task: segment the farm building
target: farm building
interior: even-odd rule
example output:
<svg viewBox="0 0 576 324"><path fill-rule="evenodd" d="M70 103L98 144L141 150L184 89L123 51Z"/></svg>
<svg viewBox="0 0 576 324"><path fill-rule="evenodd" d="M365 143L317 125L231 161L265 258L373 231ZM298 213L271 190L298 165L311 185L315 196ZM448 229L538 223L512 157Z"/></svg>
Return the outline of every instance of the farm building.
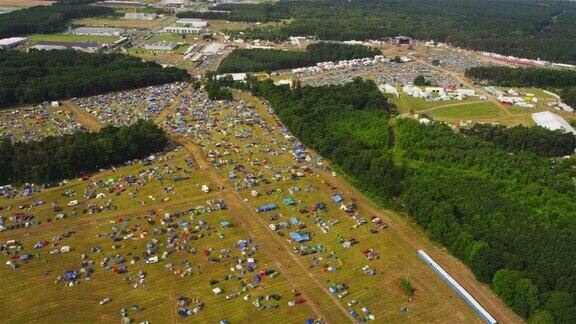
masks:
<svg viewBox="0 0 576 324"><path fill-rule="evenodd" d="M566 131L564 132L569 132L576 135L576 130L563 118L551 112L547 111L542 111L544 112L533 113L532 118L537 125L551 130L556 130L560 129Z"/></svg>
<svg viewBox="0 0 576 324"><path fill-rule="evenodd" d="M40 42L33 46L32 49L43 50L64 50L68 49L85 52L92 53L97 52L105 46L99 43L89 42L59 42L43 41L45 42Z"/></svg>
<svg viewBox="0 0 576 324"><path fill-rule="evenodd" d="M418 250L418 256L426 263L436 272L440 275L443 280L465 300L483 320L490 324L496 324L497 322L472 296L441 267L429 256L422 250Z"/></svg>
<svg viewBox="0 0 576 324"><path fill-rule="evenodd" d="M13 49L23 45L27 43L27 38L21 37L12 37L8 38L0 39L0 49Z"/></svg>
<svg viewBox="0 0 576 324"><path fill-rule="evenodd" d="M208 25L206 21L196 18L182 18L175 21L179 24L180 24L191 27L198 28L204 28Z"/></svg>
<svg viewBox="0 0 576 324"><path fill-rule="evenodd" d="M127 12L129 13L125 13L124 19L127 20L150 20L148 21L154 20L158 18L158 15L156 14L141 13L131 12Z"/></svg>
<svg viewBox="0 0 576 324"><path fill-rule="evenodd" d="M173 42L167 42L164 41L160 42L156 42L143 45L145 49L155 51L171 51L175 49L178 45L177 43Z"/></svg>
<svg viewBox="0 0 576 324"><path fill-rule="evenodd" d="M398 36L394 38L392 42L397 45L408 45L412 43L412 39L410 37L404 36Z"/></svg>
<svg viewBox="0 0 576 324"><path fill-rule="evenodd" d="M162 31L166 33L177 34L199 34L203 32L204 30L203 28L187 27L183 27L171 26L169 27L165 27Z"/></svg>
<svg viewBox="0 0 576 324"><path fill-rule="evenodd" d="M125 30L121 28L105 27L80 27L73 30L72 34L77 35L85 35L108 36L119 36L123 34L124 34Z"/></svg>

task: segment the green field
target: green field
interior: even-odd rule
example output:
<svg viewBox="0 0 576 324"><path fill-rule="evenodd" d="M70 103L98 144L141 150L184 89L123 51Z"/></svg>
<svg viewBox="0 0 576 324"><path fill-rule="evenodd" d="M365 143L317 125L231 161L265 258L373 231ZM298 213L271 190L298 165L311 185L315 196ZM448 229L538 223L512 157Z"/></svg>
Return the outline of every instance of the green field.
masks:
<svg viewBox="0 0 576 324"><path fill-rule="evenodd" d="M431 111L432 116L438 119L473 119L503 116L506 112L496 103L489 101L482 101L484 102L479 102L455 104L445 106L440 106Z"/></svg>
<svg viewBox="0 0 576 324"><path fill-rule="evenodd" d="M100 36L82 35L78 35L64 34L58 33L56 34L35 34L26 36L31 43L35 43L43 41L64 42L94 42L109 43L113 43L120 38L113 36Z"/></svg>
<svg viewBox="0 0 576 324"><path fill-rule="evenodd" d="M401 92L399 97L390 96L391 100L396 105L400 112L417 112L429 109L436 107L450 104L455 103L460 103L461 101L452 100L440 101L428 101L424 99L411 96Z"/></svg>

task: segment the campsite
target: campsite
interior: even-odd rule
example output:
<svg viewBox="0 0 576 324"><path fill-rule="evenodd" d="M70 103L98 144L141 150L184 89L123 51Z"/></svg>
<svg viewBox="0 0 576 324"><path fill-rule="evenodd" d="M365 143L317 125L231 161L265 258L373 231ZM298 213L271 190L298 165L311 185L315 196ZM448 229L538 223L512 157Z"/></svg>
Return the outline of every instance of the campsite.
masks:
<svg viewBox="0 0 576 324"><path fill-rule="evenodd" d="M7 321L33 320L36 313L56 321L70 315L85 321L117 320L119 312L137 321L153 321L168 316L173 321L185 320L242 322L256 316L267 316L283 322L302 322L306 319L320 318L336 322L356 317L386 321L420 321L445 318L448 313L455 321L481 321L416 255L414 245L434 251L438 249L421 234L407 234L406 229L383 226L400 221L404 224L411 222L399 215L387 213L374 220L373 208L355 202L355 191L339 187L342 181L324 160L302 145L282 127L262 101L239 91L233 101L211 102L202 91L184 86L164 113L155 119L171 132L176 145L166 152L78 179L72 179L52 188L23 191L15 188L1 201L0 215L9 226L15 213L33 216L29 226L0 232L0 242L10 241L19 232L28 232L27 236L17 240L22 247L20 254L33 255L29 260L15 260L15 269L5 268L0 280L12 297L2 302L2 307L11 310ZM243 240L253 240L254 254L240 255L237 244ZM406 276L415 290L414 296L407 296L398 281ZM256 260L252 271L233 269L235 264L246 267L247 256ZM192 306L178 306L177 299L183 296L196 300ZM123 118L123 110L109 110L107 118ZM70 252L49 253L63 246L69 246ZM97 122L110 122L96 113L91 117ZM466 281L468 270L455 275ZM269 272L255 281L254 273ZM211 211L222 202L227 208ZM31 306L39 311L32 314L25 310ZM98 96L81 100L99 102ZM270 204L258 214L257 208Z"/></svg>

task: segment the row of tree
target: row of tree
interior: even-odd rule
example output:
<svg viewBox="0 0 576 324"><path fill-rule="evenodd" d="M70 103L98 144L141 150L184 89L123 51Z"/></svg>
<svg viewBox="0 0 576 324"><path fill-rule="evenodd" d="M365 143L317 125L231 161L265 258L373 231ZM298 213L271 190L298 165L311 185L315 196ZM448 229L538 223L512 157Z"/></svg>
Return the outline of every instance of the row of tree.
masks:
<svg viewBox="0 0 576 324"><path fill-rule="evenodd" d="M532 68L516 68L501 66L482 66L480 67L473 67L465 71L466 77L482 82L488 82L494 85L508 87L567 87L576 85L576 71L564 69Z"/></svg>
<svg viewBox="0 0 576 324"><path fill-rule="evenodd" d="M162 150L167 144L167 140L163 131L150 121L139 120L131 126L115 127L109 126L96 133L82 132L56 137L48 137L40 141L26 143L22 142L12 143L7 140L0 141L0 183L46 183L75 177L130 160L144 157L152 153Z"/></svg>
<svg viewBox="0 0 576 324"><path fill-rule="evenodd" d="M13 11L2 15L0 22L0 38L39 33L52 33L57 32L65 28L70 19L80 18L107 15L113 12L111 8L105 7L86 5L86 4L94 1L65 0L67 1L56 2L50 6L37 6Z"/></svg>
<svg viewBox="0 0 576 324"><path fill-rule="evenodd" d="M551 157L567 155L571 155L576 148L576 136L570 133L567 133L561 130L551 130L541 127L531 127L517 126L509 128L502 125L476 124L469 128L463 128L460 132L467 135L477 136L485 140L496 144L509 151L516 152L525 150L530 151L539 155Z"/></svg>
<svg viewBox="0 0 576 324"><path fill-rule="evenodd" d="M548 1L544 7L539 0L513 1L490 0L486 1L462 0L406 0L402 1L388 0L322 0L313 2L300 0L293 1L283 0L272 5L267 3L247 6L240 4L230 4L215 6L215 10L232 11L225 19L239 21L267 21L291 18L291 20L280 23L255 27L247 31L229 32L235 36L253 39L285 40L290 36L315 36L325 40L348 40L377 39L400 35L404 35L423 40L433 39L472 49L490 51L510 55L571 63L576 63L576 4L565 1Z"/></svg>
<svg viewBox="0 0 576 324"><path fill-rule="evenodd" d="M263 71L271 71L309 66L313 65L318 62L335 61L371 57L381 54L381 51L361 45L351 45L339 43L331 43L321 42L311 44L307 46L306 51L291 51L268 49L236 49L221 62L218 71L222 73L250 72Z"/></svg>
<svg viewBox="0 0 576 324"><path fill-rule="evenodd" d="M378 90L373 82L356 79L349 84L314 88L297 84L291 89L286 86L276 86L270 81L257 81L250 78L247 84L252 93L266 99L283 122L300 140L331 160L350 175L359 187L393 206L397 200L432 238L448 246L451 252L469 266L480 280L492 284L494 291L520 315L540 323L571 323L576 321L576 263L571 262L576 256L576 192L573 180L576 176L576 161L572 159L554 160L544 156L562 154L567 150L563 145L574 146L573 139L565 139L565 134L521 128L510 130L478 128L468 134L455 133L445 124L426 126L410 119L389 119L395 109ZM539 135L547 137L542 143L533 138ZM529 136L529 140L517 140L522 135Z"/></svg>
<svg viewBox="0 0 576 324"><path fill-rule="evenodd" d="M37 51L33 50L26 53L15 51L0 51L0 108L18 104L31 103L68 98L94 95L112 91L122 90L186 80L189 76L185 70L172 67L164 68L155 62L144 62L138 58L121 54L85 53L74 51Z"/></svg>
<svg viewBox="0 0 576 324"><path fill-rule="evenodd" d="M213 19L248 22L265 22L288 18L290 17L290 6L280 5L284 10L279 10L278 5L274 5L269 3L262 3L260 4L247 4L240 6L233 4L221 4L217 6L216 10L200 11L188 11L176 13L178 18L190 18Z"/></svg>

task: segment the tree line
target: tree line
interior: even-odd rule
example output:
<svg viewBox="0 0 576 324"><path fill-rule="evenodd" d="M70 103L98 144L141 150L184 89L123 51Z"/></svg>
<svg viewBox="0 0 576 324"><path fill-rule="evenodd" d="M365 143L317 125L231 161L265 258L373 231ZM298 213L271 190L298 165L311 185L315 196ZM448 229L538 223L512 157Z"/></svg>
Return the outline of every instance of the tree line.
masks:
<svg viewBox="0 0 576 324"><path fill-rule="evenodd" d="M320 62L346 60L370 57L381 54L381 51L361 45L351 45L339 43L334 43L321 42L308 45L305 51L290 51L270 49L236 49L222 61L217 72L224 73L271 71L310 66Z"/></svg>
<svg viewBox="0 0 576 324"><path fill-rule="evenodd" d="M48 137L40 141L27 143L23 142L12 143L6 139L0 141L0 183L50 183L56 181L75 177L130 160L144 157L152 153L162 150L168 143L163 130L150 121L138 120L134 125L118 127L109 126L96 133L82 131L73 134L56 137Z"/></svg>
<svg viewBox="0 0 576 324"><path fill-rule="evenodd" d="M0 108L18 104L33 103L38 103L43 101L94 95L112 91L124 90L185 80L189 78L185 70L172 67L165 68L154 62L144 62L138 58L120 54L86 53L68 50L56 51L40 51L32 50L27 53L16 51L0 51Z"/></svg>
<svg viewBox="0 0 576 324"><path fill-rule="evenodd" d="M426 230L431 238L445 245L472 270L478 279L491 284L495 292L518 314L537 323L572 323L576 321L576 263L571 262L576 256L576 193L573 180L576 176L576 159L549 159L549 155L564 154L563 144L573 148L573 139L566 139L564 134L534 129L517 128L510 130L479 128L474 131L457 133L445 124L423 125L412 119L391 119L395 109L377 89L373 82L356 79L349 84L318 87L302 86L297 83L291 88L249 78L247 87L253 94L266 99L283 122L301 141L332 161L336 166L350 175L357 186L388 205L405 210ZM531 137L523 141L516 138L524 135ZM539 135L547 137L541 141L534 138Z"/></svg>
<svg viewBox="0 0 576 324"><path fill-rule="evenodd" d="M463 0L407 0L403 1L385 0L322 0L313 2L300 0L293 1L283 0L273 4L228 4L215 6L214 10L224 10L232 12L224 19L236 21L281 21L276 24L259 26L243 31L229 31L230 35L250 39L265 39L277 41L285 40L290 36L315 36L325 40L350 40L379 39L400 35L404 35L423 40L432 39L471 49L495 52L502 54L570 63L576 63L576 4L565 1L547 1L545 6L538 0L514 1L489 0L485 1ZM289 22L280 19L292 18Z"/></svg>
<svg viewBox="0 0 576 324"><path fill-rule="evenodd" d="M476 124L469 128L462 128L459 133L478 137L490 142L494 143L508 151L514 152L525 151L530 151L538 155L543 156L553 157L573 154L576 147L576 137L571 133L567 133L560 130L551 130L541 127L531 127L517 126L509 128L502 125L480 124Z"/></svg>
<svg viewBox="0 0 576 324"><path fill-rule="evenodd" d="M17 10L3 14L0 20L0 38L24 35L38 33L53 33L64 29L70 19L108 15L113 12L111 8L99 6L86 5L92 1L65 0L65 1L56 2L50 6L38 6Z"/></svg>

